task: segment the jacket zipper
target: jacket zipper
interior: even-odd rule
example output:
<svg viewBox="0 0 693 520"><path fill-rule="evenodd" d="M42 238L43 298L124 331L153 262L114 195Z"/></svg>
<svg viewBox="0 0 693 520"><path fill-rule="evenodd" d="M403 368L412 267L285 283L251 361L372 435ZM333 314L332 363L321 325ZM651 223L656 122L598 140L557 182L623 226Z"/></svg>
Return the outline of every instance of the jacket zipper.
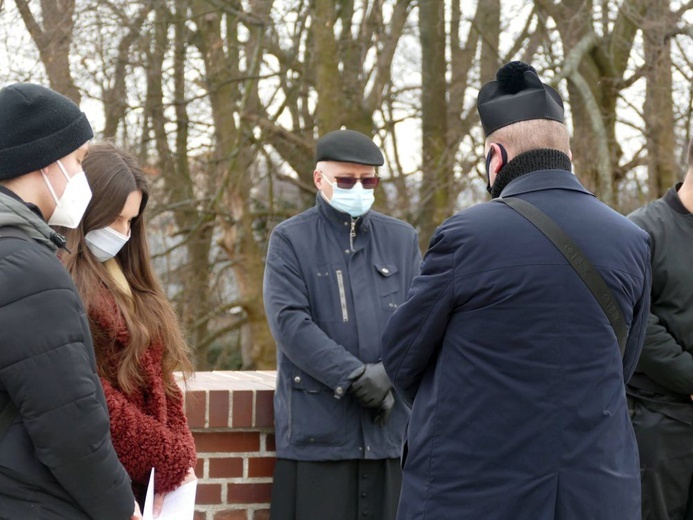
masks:
<svg viewBox="0 0 693 520"><path fill-rule="evenodd" d="M343 274L341 270L337 270L336 272L339 289L340 300L342 312L343 322L348 322L348 313L345 293L344 286Z"/></svg>
<svg viewBox="0 0 693 520"><path fill-rule="evenodd" d="M354 251L354 239L356 236L355 226L356 224L356 220L352 219L351 221L350 240L350 248L353 253Z"/></svg>

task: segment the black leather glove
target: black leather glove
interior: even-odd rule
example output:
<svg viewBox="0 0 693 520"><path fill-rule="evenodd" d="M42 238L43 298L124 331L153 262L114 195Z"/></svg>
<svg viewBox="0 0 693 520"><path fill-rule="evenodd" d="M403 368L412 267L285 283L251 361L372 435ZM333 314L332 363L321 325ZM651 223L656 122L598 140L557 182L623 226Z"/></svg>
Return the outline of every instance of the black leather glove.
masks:
<svg viewBox="0 0 693 520"><path fill-rule="evenodd" d="M382 427L386 425L394 407L395 401L392 391L391 390L386 394L385 398L377 410L373 420L377 425Z"/></svg>
<svg viewBox="0 0 693 520"><path fill-rule="evenodd" d="M365 364L363 372L354 379L351 386L351 391L361 406L371 408L375 408L379 407L392 387L392 383L386 373L382 363Z"/></svg>

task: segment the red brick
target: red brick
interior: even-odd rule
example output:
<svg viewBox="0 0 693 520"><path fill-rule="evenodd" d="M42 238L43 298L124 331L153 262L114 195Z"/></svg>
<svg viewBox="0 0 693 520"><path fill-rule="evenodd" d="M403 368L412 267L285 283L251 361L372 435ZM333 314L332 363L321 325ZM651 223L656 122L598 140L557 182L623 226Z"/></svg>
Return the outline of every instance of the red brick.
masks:
<svg viewBox="0 0 693 520"><path fill-rule="evenodd" d="M256 510L253 515L252 518L254 520L269 520L270 518L270 510L268 509L262 509L260 510Z"/></svg>
<svg viewBox="0 0 693 520"><path fill-rule="evenodd" d="M205 426L206 412L206 392L202 391L187 391L185 399L185 409L189 427L192 428L201 428Z"/></svg>
<svg viewBox="0 0 693 520"><path fill-rule="evenodd" d="M272 451L272 452L276 451L276 447L275 436L274 434L267 434L266 437L265 446L267 451Z"/></svg>
<svg viewBox="0 0 693 520"><path fill-rule="evenodd" d="M243 477L243 458L209 458L209 478L224 478Z"/></svg>
<svg viewBox="0 0 693 520"><path fill-rule="evenodd" d="M248 471L248 477L272 477L276 460L274 457L252 457L248 459L249 466Z"/></svg>
<svg viewBox="0 0 693 520"><path fill-rule="evenodd" d="M195 443L198 453L237 452L251 452L258 451L260 446L259 432L193 432Z"/></svg>
<svg viewBox="0 0 693 520"><path fill-rule="evenodd" d="M227 490L227 499L228 503L263 504L270 503L272 483L229 483Z"/></svg>
<svg viewBox="0 0 693 520"><path fill-rule="evenodd" d="M273 400L274 392L270 390L265 391L260 389L256 394L255 425L257 427L274 427L274 419Z"/></svg>
<svg viewBox="0 0 693 520"><path fill-rule="evenodd" d="M232 426L235 428L252 426L253 402L253 391L234 391L233 393Z"/></svg>
<svg viewBox="0 0 693 520"><path fill-rule="evenodd" d="M247 510L227 510L218 512L214 516L214 520L248 520L248 514Z"/></svg>
<svg viewBox="0 0 693 520"><path fill-rule="evenodd" d="M221 484L198 483L197 487L196 504L200 505L209 504L221 504Z"/></svg>
<svg viewBox="0 0 693 520"><path fill-rule="evenodd" d="M210 391L209 396L209 427L228 427L229 409L229 391Z"/></svg>
<svg viewBox="0 0 693 520"><path fill-rule="evenodd" d="M204 465L205 459L201 457L197 459L197 461L195 469L195 473L198 478L204 478Z"/></svg>
<svg viewBox="0 0 693 520"><path fill-rule="evenodd" d="M195 511L193 520L206 520L207 518L206 512L199 511Z"/></svg>

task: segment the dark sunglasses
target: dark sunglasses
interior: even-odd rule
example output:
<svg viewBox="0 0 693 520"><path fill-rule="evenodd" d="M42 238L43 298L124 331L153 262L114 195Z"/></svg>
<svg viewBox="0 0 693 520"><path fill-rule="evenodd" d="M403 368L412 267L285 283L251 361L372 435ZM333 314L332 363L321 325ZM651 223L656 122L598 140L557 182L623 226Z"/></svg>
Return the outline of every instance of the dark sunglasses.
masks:
<svg viewBox="0 0 693 520"><path fill-rule="evenodd" d="M357 181L360 181L364 189L373 189L379 185L380 178L376 176L371 177L364 177L360 178L350 177L334 177L338 187L344 189L349 189L353 188Z"/></svg>

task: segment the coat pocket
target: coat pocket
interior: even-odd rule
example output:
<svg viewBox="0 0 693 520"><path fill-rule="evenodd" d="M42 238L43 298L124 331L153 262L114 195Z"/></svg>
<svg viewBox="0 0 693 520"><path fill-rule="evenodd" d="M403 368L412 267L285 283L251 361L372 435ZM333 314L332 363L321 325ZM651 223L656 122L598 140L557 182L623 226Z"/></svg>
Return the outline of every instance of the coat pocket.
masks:
<svg viewBox="0 0 693 520"><path fill-rule="evenodd" d="M293 375L291 385L290 420L290 439L292 444L333 446L343 444L345 437L347 406L348 399L336 399L331 389L302 372Z"/></svg>
<svg viewBox="0 0 693 520"><path fill-rule="evenodd" d="M392 264L376 262L374 267L379 276L376 276L376 281L380 296L380 301L382 310L392 312L397 309L401 301L401 296L400 277L398 273L398 269L396 265Z"/></svg>

